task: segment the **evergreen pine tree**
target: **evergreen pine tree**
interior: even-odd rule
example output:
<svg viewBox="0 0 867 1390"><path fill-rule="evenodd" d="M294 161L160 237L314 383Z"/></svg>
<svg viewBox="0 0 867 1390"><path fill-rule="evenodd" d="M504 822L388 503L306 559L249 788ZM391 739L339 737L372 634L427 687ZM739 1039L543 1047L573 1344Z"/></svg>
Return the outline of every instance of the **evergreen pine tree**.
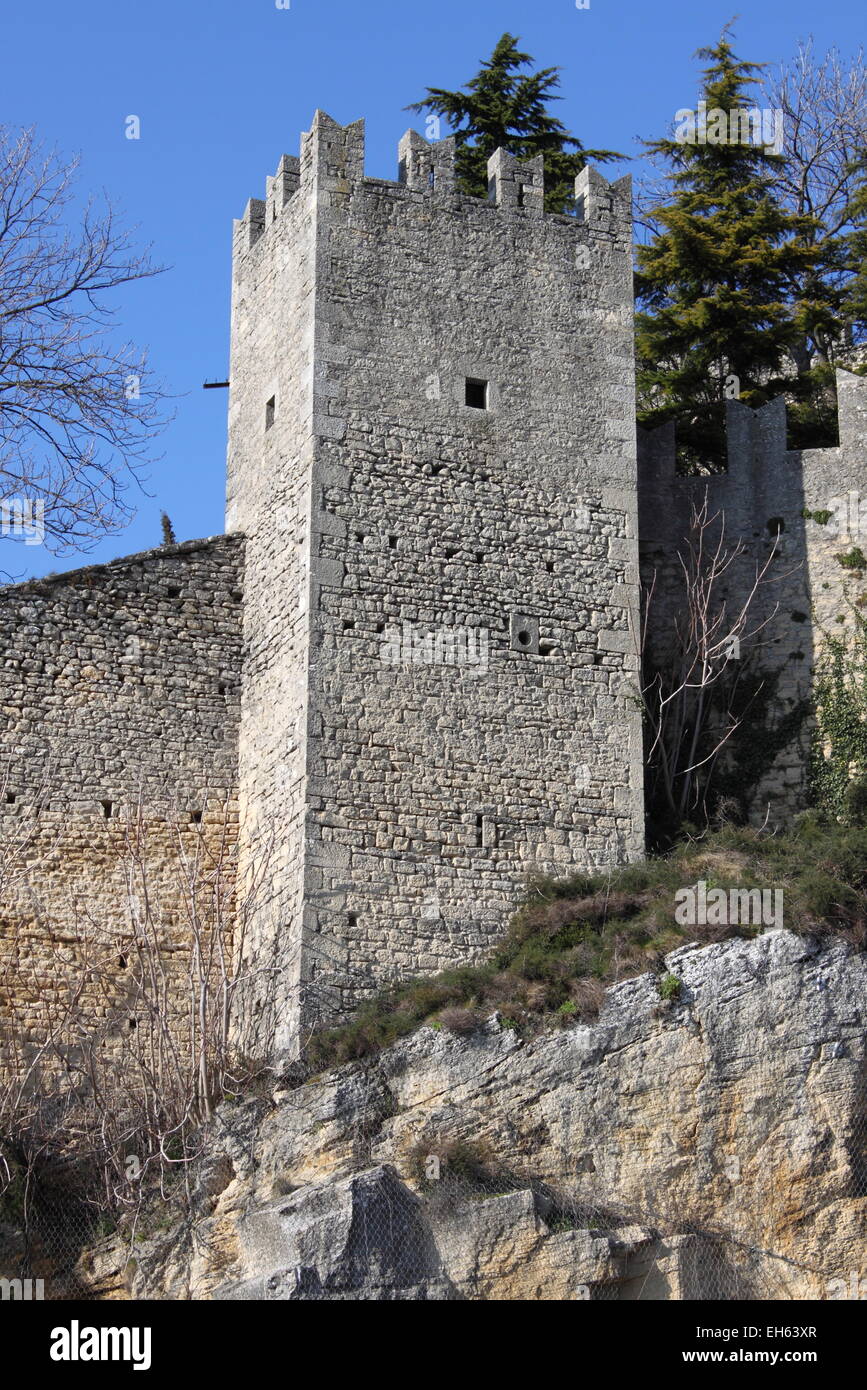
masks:
<svg viewBox="0 0 867 1390"><path fill-rule="evenodd" d="M792 285L802 283L816 256L804 237L809 220L787 212L773 194L770 181L778 156L750 138L745 115L751 108L749 89L761 65L741 61L734 53L726 29L715 47L698 51L705 62L702 92L706 113L699 107L692 124L685 118L673 137L644 144L669 164L673 197L651 210L659 234L638 249L636 340L640 423L651 426L676 417L682 462L688 466L723 463L723 421L725 398L737 398L756 408L792 384L783 367L798 337L798 305L792 302Z"/></svg>
<svg viewBox="0 0 867 1390"><path fill-rule="evenodd" d="M429 87L425 98L407 108L418 112L428 111L446 120L456 140L456 173L459 189L473 196L488 196L487 161L500 146L522 160L543 154L545 163L546 211L558 213L575 212L574 179L590 159L599 162L623 157L611 151L587 150L547 108L550 102L559 99L554 90L560 85L559 68L549 67L530 74L520 70L534 64L533 56L519 51L517 37L505 32L490 57L462 92Z"/></svg>

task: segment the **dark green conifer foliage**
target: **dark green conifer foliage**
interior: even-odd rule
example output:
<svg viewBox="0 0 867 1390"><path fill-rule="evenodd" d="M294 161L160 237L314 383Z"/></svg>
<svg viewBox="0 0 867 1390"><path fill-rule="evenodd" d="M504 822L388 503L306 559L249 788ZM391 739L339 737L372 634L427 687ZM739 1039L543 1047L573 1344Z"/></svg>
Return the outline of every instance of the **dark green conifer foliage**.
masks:
<svg viewBox="0 0 867 1390"><path fill-rule="evenodd" d="M792 384L783 369L798 336L797 309L791 298L792 283L802 283L816 255L804 237L809 220L788 213L772 192L772 176L777 156L761 144L748 142L746 123L737 115L756 106L750 90L760 66L737 58L725 30L718 43L696 55L706 62L701 90L709 118L703 143L697 118L694 143L682 138L690 132L684 121L680 136L644 143L668 165L672 197L652 210L657 233L649 243L638 248L636 341L640 422L649 427L676 418L682 467L690 468L724 465L722 427L726 398L736 398L756 409Z"/></svg>
<svg viewBox="0 0 867 1390"><path fill-rule="evenodd" d="M428 87L426 98L406 108L418 112L426 111L445 119L456 140L456 172L459 189L476 197L488 196L487 161L500 146L519 158L528 160L542 153L545 162L546 212L574 213L574 179L588 161L599 162L623 158L610 150L587 150L548 109L549 102L560 99L555 90L560 85L559 68L551 67L532 72L521 71L535 64L532 56L519 50L517 37L505 32L476 76L460 92Z"/></svg>

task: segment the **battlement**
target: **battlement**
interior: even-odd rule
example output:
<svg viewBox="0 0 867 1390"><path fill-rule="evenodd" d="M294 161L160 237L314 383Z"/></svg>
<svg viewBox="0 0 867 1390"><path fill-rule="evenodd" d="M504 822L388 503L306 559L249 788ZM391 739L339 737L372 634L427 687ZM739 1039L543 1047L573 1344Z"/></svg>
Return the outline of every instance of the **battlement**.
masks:
<svg viewBox="0 0 867 1390"><path fill-rule="evenodd" d="M510 209L526 208L529 216L542 218L544 211L544 163L541 155L527 161L521 161L500 147L488 161L489 197L498 207Z"/></svg>
<svg viewBox="0 0 867 1390"><path fill-rule="evenodd" d="M741 482L753 481L764 472L777 468L792 470L802 466L805 474L850 469L854 459L863 460L867 449L867 378L839 368L836 373L839 442L835 446L799 451L788 450L786 403L784 397L777 397L758 409L753 409L736 400L726 401L725 422L727 466L723 473L702 476L678 474L676 464L677 433L675 423L669 422L651 430L637 429L639 459L643 481L669 487L718 486L723 479Z"/></svg>
<svg viewBox="0 0 867 1390"><path fill-rule="evenodd" d="M456 149L454 136L438 142L430 143L411 128L403 136L398 147L398 182L410 190L450 195L455 189L455 157Z"/></svg>
<svg viewBox="0 0 867 1390"><path fill-rule="evenodd" d="M575 194L579 209L577 218L544 213L545 184L543 155L523 161L500 147L488 161L488 199L479 199L457 191L455 173L456 142L453 136L432 143L410 128L398 144L398 177L395 181L365 176L365 125L363 119L343 127L324 112L317 110L310 131L302 134L300 158L283 155L274 176L267 179L265 199L250 198L242 218L235 222L235 253L243 254L254 246L268 226L277 221L300 188L306 189L333 207L365 194L402 199L447 200L452 207L489 208L509 215L541 220L544 215L608 239L614 233L625 239L631 226L631 179L627 175L612 183L589 165L576 177Z"/></svg>

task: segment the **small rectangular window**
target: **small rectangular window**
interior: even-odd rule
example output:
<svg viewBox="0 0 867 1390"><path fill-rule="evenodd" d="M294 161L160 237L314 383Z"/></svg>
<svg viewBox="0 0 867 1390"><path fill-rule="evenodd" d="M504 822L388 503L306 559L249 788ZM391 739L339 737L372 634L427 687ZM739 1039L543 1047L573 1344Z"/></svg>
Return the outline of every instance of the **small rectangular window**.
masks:
<svg viewBox="0 0 867 1390"><path fill-rule="evenodd" d="M520 208L525 206L525 186L522 182L518 182L517 187L517 204Z"/></svg>
<svg viewBox="0 0 867 1390"><path fill-rule="evenodd" d="M275 417L276 398L272 396L266 403L265 418L265 427L266 431L270 429L274 423Z"/></svg>
<svg viewBox="0 0 867 1390"><path fill-rule="evenodd" d="M465 386L465 402L467 406L475 409L488 410L488 382L480 379L467 378Z"/></svg>

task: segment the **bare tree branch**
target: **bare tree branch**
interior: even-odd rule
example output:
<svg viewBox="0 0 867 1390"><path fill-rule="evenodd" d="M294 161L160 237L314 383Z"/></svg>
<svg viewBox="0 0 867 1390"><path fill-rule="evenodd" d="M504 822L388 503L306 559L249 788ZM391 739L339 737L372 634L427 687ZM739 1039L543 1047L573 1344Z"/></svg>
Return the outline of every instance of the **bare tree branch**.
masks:
<svg viewBox="0 0 867 1390"><path fill-rule="evenodd" d="M693 502L689 534L678 557L682 586L672 633L664 658L650 665L648 635L651 615L656 603L656 573L646 586L640 648L647 658L639 697L649 735L646 757L650 779L663 800L673 825L697 814L707 818L714 766L745 716L737 713L737 696L743 670L742 648L755 640L774 618L776 607L761 620L752 618L760 589L767 581L773 550L749 578L738 601L733 604L725 597L726 577L733 566L740 563L746 549L742 542L727 545L724 514L710 513L706 488L701 502Z"/></svg>
<svg viewBox="0 0 867 1390"><path fill-rule="evenodd" d="M118 532L134 514L124 494L131 482L139 481L151 442L166 421L160 412L165 393L150 376L144 351L113 340L114 312L104 300L110 290L160 273L146 254L137 253L110 205L88 204L74 232L68 215L79 162L64 163L56 153L44 154L32 131L0 127L0 505L7 519L11 501L26 501L38 516L45 542L55 554L88 548L101 537Z"/></svg>

